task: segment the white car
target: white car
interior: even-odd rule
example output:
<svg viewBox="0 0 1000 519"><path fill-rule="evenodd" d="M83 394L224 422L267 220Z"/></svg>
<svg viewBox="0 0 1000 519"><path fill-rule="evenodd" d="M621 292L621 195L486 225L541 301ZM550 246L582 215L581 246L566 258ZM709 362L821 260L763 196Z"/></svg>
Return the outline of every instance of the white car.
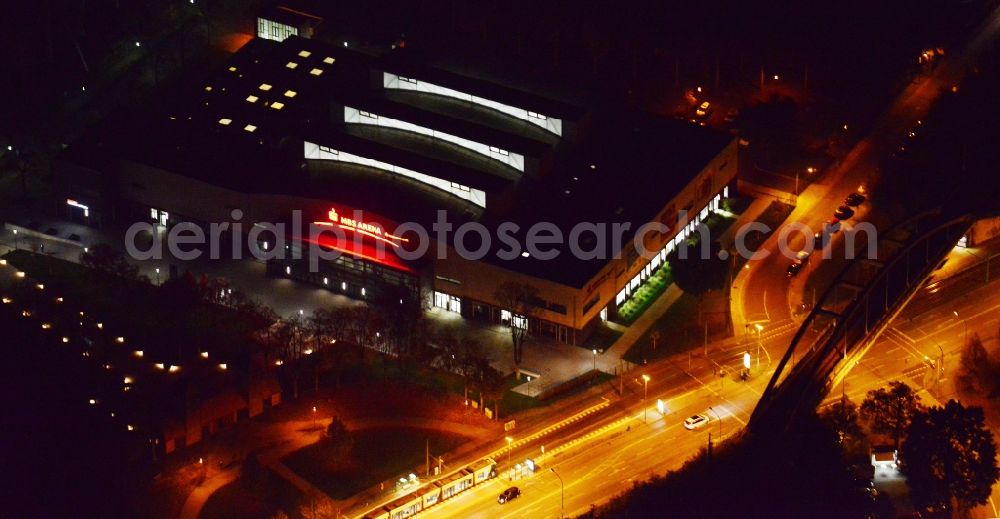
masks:
<svg viewBox="0 0 1000 519"><path fill-rule="evenodd" d="M684 427L689 430L697 429L707 424L710 419L708 415L704 414L699 414L687 418L684 422Z"/></svg>

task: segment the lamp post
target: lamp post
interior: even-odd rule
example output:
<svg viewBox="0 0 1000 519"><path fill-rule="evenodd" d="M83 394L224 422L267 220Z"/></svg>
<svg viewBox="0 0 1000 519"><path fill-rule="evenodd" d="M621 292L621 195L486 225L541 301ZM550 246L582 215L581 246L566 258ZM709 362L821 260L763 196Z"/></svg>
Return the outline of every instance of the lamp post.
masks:
<svg viewBox="0 0 1000 519"><path fill-rule="evenodd" d="M19 249L18 229L14 229L13 232L15 244L15 250Z"/></svg>
<svg viewBox="0 0 1000 519"><path fill-rule="evenodd" d="M158 267L155 268L156 278L156 283L159 287L160 283L160 268Z"/></svg>
<svg viewBox="0 0 1000 519"><path fill-rule="evenodd" d="M960 317L957 311L953 311L953 315L957 318L961 319L963 323L964 327L963 343L967 343L968 341L968 331L967 320L963 318Z"/></svg>
<svg viewBox="0 0 1000 519"><path fill-rule="evenodd" d="M564 485L563 480L559 474L555 470L555 468L550 468L550 471L559 479L560 483L561 504L560 511L560 519L564 518L563 517L564 511Z"/></svg>
<svg viewBox="0 0 1000 519"><path fill-rule="evenodd" d="M513 438L509 436L508 435L505 439L507 443L507 448L508 454L507 458L508 466L508 470L510 467L510 459L512 447Z"/></svg>
<svg viewBox="0 0 1000 519"><path fill-rule="evenodd" d="M644 423L647 423L646 417L647 413L646 405L648 382L650 381L650 377L645 374L642 375L644 390L644 395L642 403L644 412Z"/></svg>
<svg viewBox="0 0 1000 519"><path fill-rule="evenodd" d="M761 334L764 327L760 324L756 322L755 326L758 335L757 348L757 367L760 368L760 352L762 343Z"/></svg>
<svg viewBox="0 0 1000 519"><path fill-rule="evenodd" d="M313 425L314 429L316 425L316 418L317 408L316 406L312 406L312 411Z"/></svg>
<svg viewBox="0 0 1000 519"><path fill-rule="evenodd" d="M721 416L712 407L708 407L708 411L712 412L716 416L719 421L720 429L720 441L723 436Z"/></svg>
<svg viewBox="0 0 1000 519"><path fill-rule="evenodd" d="M596 372L596 361L597 353L598 353L596 349L594 349L592 350L593 356L593 368Z"/></svg>

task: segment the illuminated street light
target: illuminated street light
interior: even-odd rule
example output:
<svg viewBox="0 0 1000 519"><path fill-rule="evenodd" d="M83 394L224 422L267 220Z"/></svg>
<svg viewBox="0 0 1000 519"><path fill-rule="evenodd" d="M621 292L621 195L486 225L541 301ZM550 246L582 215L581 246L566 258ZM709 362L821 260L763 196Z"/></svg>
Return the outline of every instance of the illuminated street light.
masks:
<svg viewBox="0 0 1000 519"><path fill-rule="evenodd" d="M559 479L560 483L561 504L560 513L560 519L564 518L563 517L564 511L564 485L563 480L560 475L556 472L554 467L549 470Z"/></svg>
<svg viewBox="0 0 1000 519"><path fill-rule="evenodd" d="M18 229L13 229L13 233L15 242L15 250L19 249Z"/></svg>
<svg viewBox="0 0 1000 519"><path fill-rule="evenodd" d="M650 377L645 374L642 375L644 390L643 404L644 416L644 423L646 423L646 416L647 412L646 407L646 403L648 382L650 381Z"/></svg>
<svg viewBox="0 0 1000 519"><path fill-rule="evenodd" d="M968 342L968 332L967 319L960 317L957 311L953 311L953 315L957 318L961 319L963 323L964 327L964 333L963 342L966 343Z"/></svg>
<svg viewBox="0 0 1000 519"><path fill-rule="evenodd" d="M723 436L722 427L722 420L720 415L711 407L709 407L708 410L709 411L716 415L719 421L720 429L720 441Z"/></svg>
<svg viewBox="0 0 1000 519"><path fill-rule="evenodd" d="M758 334L757 349L757 363L758 369L760 366L760 356L762 343L761 338L761 333L764 328L760 323L756 323L755 326ZM746 367L749 369L749 366Z"/></svg>
<svg viewBox="0 0 1000 519"><path fill-rule="evenodd" d="M596 372L596 363L597 353L598 353L596 349L594 349L592 350L593 356L593 368Z"/></svg>
<svg viewBox="0 0 1000 519"><path fill-rule="evenodd" d="M508 464L508 468L510 464L510 454L511 454L513 438L509 436L508 435L505 439L507 443L508 457L507 458Z"/></svg>

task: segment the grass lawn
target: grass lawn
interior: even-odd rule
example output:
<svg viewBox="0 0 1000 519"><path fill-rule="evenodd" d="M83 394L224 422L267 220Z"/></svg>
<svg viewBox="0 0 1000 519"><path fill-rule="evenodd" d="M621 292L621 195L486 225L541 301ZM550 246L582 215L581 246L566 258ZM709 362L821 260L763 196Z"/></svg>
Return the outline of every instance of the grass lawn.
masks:
<svg viewBox="0 0 1000 519"><path fill-rule="evenodd" d="M227 519L237 517L244 519L270 519L279 508L273 499L260 489L241 478L218 489L207 501L199 517L203 519Z"/></svg>
<svg viewBox="0 0 1000 519"><path fill-rule="evenodd" d="M451 451L465 441L464 437L420 429L400 428L385 429L351 433L353 444L348 459L336 459L334 453L339 449L322 441L299 450L287 456L283 460L289 468L325 491L334 499L345 499L382 481L394 480L424 463L426 444L429 440L431 455L438 455Z"/></svg>
<svg viewBox="0 0 1000 519"><path fill-rule="evenodd" d="M699 333L700 327L696 325L698 310L698 296L684 293L677 300L624 355L624 359L630 362L641 364L643 359L652 360L692 347L703 340L703 336ZM660 337L655 350L651 347L650 334L655 330L660 331Z"/></svg>

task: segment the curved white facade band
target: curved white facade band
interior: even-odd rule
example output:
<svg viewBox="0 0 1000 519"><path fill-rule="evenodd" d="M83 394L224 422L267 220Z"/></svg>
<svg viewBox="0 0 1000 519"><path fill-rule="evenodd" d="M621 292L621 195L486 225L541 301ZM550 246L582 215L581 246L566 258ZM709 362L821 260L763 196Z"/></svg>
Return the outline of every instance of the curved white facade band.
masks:
<svg viewBox="0 0 1000 519"><path fill-rule="evenodd" d="M394 74L383 72L383 88L415 91L445 96L469 102L492 109L536 125L558 136L562 136L562 123L560 119L553 118L534 112L504 104L480 97L412 78L403 77Z"/></svg>
<svg viewBox="0 0 1000 519"><path fill-rule="evenodd" d="M410 123L345 106L344 113L344 123L359 124L364 124L407 131L424 135L437 139L447 141L507 165L523 173L524 169L524 155L510 152L506 150L473 141Z"/></svg>
<svg viewBox="0 0 1000 519"><path fill-rule="evenodd" d="M374 168L389 172L412 179L435 188L484 208L486 207L486 194L483 190L473 189L463 185L376 160L363 157L305 141L304 146L304 159L329 160L356 164Z"/></svg>

